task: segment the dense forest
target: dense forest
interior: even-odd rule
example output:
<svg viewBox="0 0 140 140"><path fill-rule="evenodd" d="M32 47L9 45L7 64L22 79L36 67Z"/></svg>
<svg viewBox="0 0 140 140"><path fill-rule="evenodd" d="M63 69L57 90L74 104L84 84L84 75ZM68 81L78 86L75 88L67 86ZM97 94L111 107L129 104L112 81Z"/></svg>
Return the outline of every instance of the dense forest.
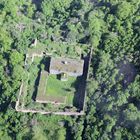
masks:
<svg viewBox="0 0 140 140"><path fill-rule="evenodd" d="M0 140L83 140L140 140L140 0L0 0ZM85 115L79 117L75 116L67 116L46 115L27 113L16 112L15 107L15 103L17 99L18 93L22 78L26 76L23 69L25 56L28 49L32 47L32 42L36 39L42 44L48 46L48 51L52 50L63 54L65 50L65 45L55 45L55 42L61 44L64 42L75 45L81 44L81 49L86 50L86 46L93 47L92 55L89 73L89 78L87 82L87 98L85 111ZM70 53L75 53L72 47L71 49L67 50Z"/></svg>

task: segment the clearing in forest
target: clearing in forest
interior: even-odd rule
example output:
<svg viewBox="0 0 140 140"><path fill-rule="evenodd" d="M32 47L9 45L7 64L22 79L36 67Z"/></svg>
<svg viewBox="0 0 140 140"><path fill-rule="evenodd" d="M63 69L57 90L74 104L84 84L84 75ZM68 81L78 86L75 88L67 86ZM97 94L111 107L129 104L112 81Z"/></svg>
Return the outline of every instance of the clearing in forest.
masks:
<svg viewBox="0 0 140 140"><path fill-rule="evenodd" d="M48 72L43 70L40 75L40 79L39 83L37 96L36 101L42 103L51 103L64 104L72 106L73 104L73 100L76 89L75 90L75 85L77 77L82 75L83 73L83 62L82 60L78 60L65 58L53 58L52 56L50 63L49 70Z"/></svg>

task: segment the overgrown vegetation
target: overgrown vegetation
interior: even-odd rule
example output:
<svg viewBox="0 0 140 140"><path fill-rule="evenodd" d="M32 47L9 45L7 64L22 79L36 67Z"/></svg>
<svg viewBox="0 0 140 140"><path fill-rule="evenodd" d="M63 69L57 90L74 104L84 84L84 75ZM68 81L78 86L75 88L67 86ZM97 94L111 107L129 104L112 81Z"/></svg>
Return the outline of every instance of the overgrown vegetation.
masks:
<svg viewBox="0 0 140 140"><path fill-rule="evenodd" d="M15 139L19 140L23 139L44 140L52 139L57 140L70 139L79 140L83 139L92 140L140 140L140 65L140 0L56 0L32 0L1 0L0 3L0 140L6 139L8 140ZM87 84L87 98L86 115L79 117L48 116L37 114L15 112L15 105L21 80L27 76L23 69L25 55L28 49L32 47L32 41L36 39L36 37L41 46L47 46L46 51L61 55L68 54L77 54L74 48L70 46L68 50L62 42L67 42L67 44L73 44L72 46L80 46L80 49L76 51L85 54L89 48L85 46L93 47L93 54L91 62L89 77ZM60 45L55 45L56 43Z"/></svg>

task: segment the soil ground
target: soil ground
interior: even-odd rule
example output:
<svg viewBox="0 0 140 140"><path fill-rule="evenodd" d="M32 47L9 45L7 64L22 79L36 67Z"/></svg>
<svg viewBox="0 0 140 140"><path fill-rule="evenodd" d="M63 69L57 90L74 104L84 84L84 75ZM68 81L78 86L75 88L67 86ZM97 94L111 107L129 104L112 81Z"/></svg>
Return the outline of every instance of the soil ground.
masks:
<svg viewBox="0 0 140 140"><path fill-rule="evenodd" d="M135 80L135 75L136 77L137 72L135 67L132 63L126 62L121 61L118 66L119 68L119 74L122 75L123 73L124 78L123 82L124 86L127 86L128 85Z"/></svg>

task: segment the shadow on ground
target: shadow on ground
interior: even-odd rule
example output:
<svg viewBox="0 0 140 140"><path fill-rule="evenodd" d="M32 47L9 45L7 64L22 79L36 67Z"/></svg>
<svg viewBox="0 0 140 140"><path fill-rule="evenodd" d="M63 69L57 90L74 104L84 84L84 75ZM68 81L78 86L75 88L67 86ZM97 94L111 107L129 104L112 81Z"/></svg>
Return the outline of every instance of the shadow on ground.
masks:
<svg viewBox="0 0 140 140"><path fill-rule="evenodd" d="M88 72L88 68L89 64L90 54L87 55L87 56L83 58L84 60L84 68L83 75L82 76L77 78L77 82L75 83L76 89L76 91L73 102L74 106L75 106L81 110L83 110L85 98L86 90L86 83Z"/></svg>
<svg viewBox="0 0 140 140"><path fill-rule="evenodd" d="M35 4L36 7L39 11L41 8L42 0L32 0L32 3Z"/></svg>
<svg viewBox="0 0 140 140"><path fill-rule="evenodd" d="M45 57L45 58L41 60L40 64L38 66L39 71L37 77L35 81L35 82L34 86L35 84L34 89L35 89L32 96L32 98L35 102L36 99L38 87L41 74L41 70L42 70L41 66L43 63L44 67L45 65L44 70L47 70L49 72L50 61L50 57Z"/></svg>

